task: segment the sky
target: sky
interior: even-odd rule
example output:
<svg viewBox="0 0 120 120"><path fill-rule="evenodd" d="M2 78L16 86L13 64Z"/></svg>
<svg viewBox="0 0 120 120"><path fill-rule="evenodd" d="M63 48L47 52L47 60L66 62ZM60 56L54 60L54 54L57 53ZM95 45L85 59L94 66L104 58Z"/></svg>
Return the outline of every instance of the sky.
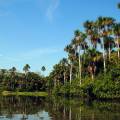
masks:
<svg viewBox="0 0 120 120"><path fill-rule="evenodd" d="M25 64L29 64L31 67L31 71L40 72L42 66L46 66L46 72L43 74L48 75L54 65L59 62L59 60L63 58L68 56L64 51L64 47L69 44L73 36L76 29L84 30L83 23L87 20L95 20L99 16L110 16L115 18L119 23L120 19L120 10L117 9L117 3L120 2L119 0L0 0L0 68L9 69L14 66L19 70L17 71L22 71L22 69Z"/></svg>

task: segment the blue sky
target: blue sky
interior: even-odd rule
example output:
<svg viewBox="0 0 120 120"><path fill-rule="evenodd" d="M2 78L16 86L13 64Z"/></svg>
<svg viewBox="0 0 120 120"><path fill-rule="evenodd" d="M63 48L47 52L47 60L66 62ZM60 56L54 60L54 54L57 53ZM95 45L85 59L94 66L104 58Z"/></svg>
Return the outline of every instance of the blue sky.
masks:
<svg viewBox="0 0 120 120"><path fill-rule="evenodd" d="M78 29L83 30L82 26L84 21L89 20L95 20L99 16L111 16L120 21L120 12L116 6L119 0L0 0L0 68L6 68L8 69L14 66L21 72L23 67L27 62L31 66L31 70L36 72L40 71L42 66L46 66L46 75L51 71L53 65L57 63L61 58L66 56L66 53L64 51L64 47L72 40L74 30Z"/></svg>

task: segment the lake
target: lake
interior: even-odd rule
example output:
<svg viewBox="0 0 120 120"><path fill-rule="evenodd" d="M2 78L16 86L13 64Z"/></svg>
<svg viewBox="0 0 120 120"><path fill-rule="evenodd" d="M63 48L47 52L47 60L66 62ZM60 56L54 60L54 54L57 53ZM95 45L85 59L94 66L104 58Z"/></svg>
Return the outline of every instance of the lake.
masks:
<svg viewBox="0 0 120 120"><path fill-rule="evenodd" d="M87 99L83 100L81 100L76 98L72 99L74 98L53 98L47 97L49 98L33 97L18 97L12 96L6 97L0 96L0 120L120 120L120 105L118 102L114 102L108 101L107 102L103 101L102 102L98 101L92 101Z"/></svg>

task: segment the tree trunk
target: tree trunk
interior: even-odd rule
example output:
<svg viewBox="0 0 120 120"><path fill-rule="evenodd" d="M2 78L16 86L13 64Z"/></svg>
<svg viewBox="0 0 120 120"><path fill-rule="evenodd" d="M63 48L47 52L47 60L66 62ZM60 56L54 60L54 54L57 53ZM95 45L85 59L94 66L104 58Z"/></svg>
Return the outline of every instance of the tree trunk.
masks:
<svg viewBox="0 0 120 120"><path fill-rule="evenodd" d="M82 112L81 107L80 105L80 109L79 120L83 119L82 118Z"/></svg>
<svg viewBox="0 0 120 120"><path fill-rule="evenodd" d="M55 77L54 83L54 87L56 87L56 82L57 82Z"/></svg>
<svg viewBox="0 0 120 120"><path fill-rule="evenodd" d="M72 67L73 67L71 62L70 71L70 83L71 85L72 77Z"/></svg>
<svg viewBox="0 0 120 120"><path fill-rule="evenodd" d="M118 54L118 60L120 56L120 51L119 42L119 38L117 36L117 42Z"/></svg>
<svg viewBox="0 0 120 120"><path fill-rule="evenodd" d="M64 86L66 82L66 75L64 71Z"/></svg>
<svg viewBox="0 0 120 120"><path fill-rule="evenodd" d="M69 120L73 120L70 118L72 117L71 114L71 107L70 105L69 114Z"/></svg>
<svg viewBox="0 0 120 120"><path fill-rule="evenodd" d="M66 109L64 104L64 111L63 109L64 116L64 120L66 116Z"/></svg>
<svg viewBox="0 0 120 120"><path fill-rule="evenodd" d="M105 57L105 53L104 42L104 38L103 40L103 59L104 69L104 73L106 73L106 64Z"/></svg>
<svg viewBox="0 0 120 120"><path fill-rule="evenodd" d="M93 73L91 75L93 81L94 77L94 74Z"/></svg>
<svg viewBox="0 0 120 120"><path fill-rule="evenodd" d="M110 62L111 51L110 46L110 42L109 44L109 60Z"/></svg>
<svg viewBox="0 0 120 120"><path fill-rule="evenodd" d="M79 74L80 84L81 86L81 64L80 51L80 46L78 46L79 58Z"/></svg>

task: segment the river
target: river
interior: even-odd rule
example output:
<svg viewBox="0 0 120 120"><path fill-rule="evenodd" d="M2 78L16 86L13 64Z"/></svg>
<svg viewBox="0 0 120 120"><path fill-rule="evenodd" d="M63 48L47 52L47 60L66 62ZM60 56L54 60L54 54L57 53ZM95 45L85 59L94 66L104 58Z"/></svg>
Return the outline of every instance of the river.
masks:
<svg viewBox="0 0 120 120"><path fill-rule="evenodd" d="M54 98L46 97L48 98L34 97L24 97L12 96L6 97L0 96L0 120L120 120L120 106L119 102L107 101L108 102L102 101L95 101L97 100L92 101L87 99L82 100L77 98L63 98L57 97L59 98Z"/></svg>

